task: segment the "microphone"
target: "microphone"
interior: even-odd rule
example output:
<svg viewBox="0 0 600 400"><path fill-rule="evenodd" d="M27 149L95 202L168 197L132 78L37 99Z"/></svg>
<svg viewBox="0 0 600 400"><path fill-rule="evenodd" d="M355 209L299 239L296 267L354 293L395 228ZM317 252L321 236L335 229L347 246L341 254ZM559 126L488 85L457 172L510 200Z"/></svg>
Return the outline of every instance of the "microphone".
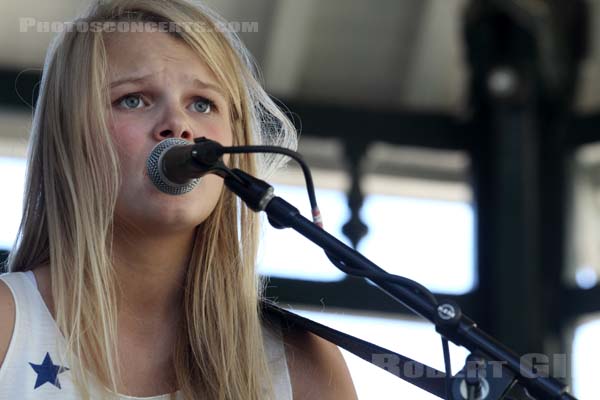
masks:
<svg viewBox="0 0 600 400"><path fill-rule="evenodd" d="M218 143L204 138L197 138L194 143L178 138L169 138L158 143L151 152L146 163L148 175L153 184L162 192L173 195L180 195L190 192L198 183L203 175L217 171L224 166L220 159L222 155L221 150L222 146Z"/></svg>

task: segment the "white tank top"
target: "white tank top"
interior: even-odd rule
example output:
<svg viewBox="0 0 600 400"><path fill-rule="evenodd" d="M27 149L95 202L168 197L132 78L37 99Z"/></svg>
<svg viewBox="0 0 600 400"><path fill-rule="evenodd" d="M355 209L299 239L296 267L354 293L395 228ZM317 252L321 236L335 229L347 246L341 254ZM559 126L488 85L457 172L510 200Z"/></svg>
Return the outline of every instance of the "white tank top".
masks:
<svg viewBox="0 0 600 400"><path fill-rule="evenodd" d="M69 368L62 359L66 347L64 339L38 290L34 275L31 271L1 274L0 279L6 283L13 295L16 309L15 327L5 359L0 368L0 400L77 400L79 397L71 379ZM292 400L292 391L280 329L277 325L276 333L263 327L263 338L272 374L276 400ZM169 394L150 397L133 397L119 394L121 400L169 400ZM92 399L97 399L97 392L92 390ZM182 399L181 393L177 391L177 399Z"/></svg>

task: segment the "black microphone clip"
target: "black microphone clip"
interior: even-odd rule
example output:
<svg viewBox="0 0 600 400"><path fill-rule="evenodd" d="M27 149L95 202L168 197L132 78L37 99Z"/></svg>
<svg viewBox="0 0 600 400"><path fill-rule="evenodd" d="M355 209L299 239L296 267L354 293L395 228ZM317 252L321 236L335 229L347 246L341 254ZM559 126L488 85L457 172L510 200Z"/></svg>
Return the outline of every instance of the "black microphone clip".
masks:
<svg viewBox="0 0 600 400"><path fill-rule="evenodd" d="M191 156L196 163L208 168L212 168L222 163L220 159L224 153L223 150L223 146L217 142L206 138L207 137L201 137L193 140L195 144L191 152Z"/></svg>
<svg viewBox="0 0 600 400"><path fill-rule="evenodd" d="M175 145L165 151L165 156L161 158L159 164L165 179L177 185L185 184L191 180L202 176L211 173L224 177L227 173L227 168L221 159L222 153L222 146L218 143L203 137L194 140L194 144L185 144Z"/></svg>

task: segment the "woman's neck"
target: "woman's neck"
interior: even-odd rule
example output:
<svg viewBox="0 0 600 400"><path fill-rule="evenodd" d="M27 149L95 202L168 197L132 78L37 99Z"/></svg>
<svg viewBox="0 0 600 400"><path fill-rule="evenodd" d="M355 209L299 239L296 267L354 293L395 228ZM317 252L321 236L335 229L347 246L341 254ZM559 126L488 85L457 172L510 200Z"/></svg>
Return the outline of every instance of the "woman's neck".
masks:
<svg viewBox="0 0 600 400"><path fill-rule="evenodd" d="M172 321L179 310L183 293L186 274L195 238L195 232L186 232L181 234L157 235L130 235L116 234L113 243L113 261L120 289L120 314L129 322L136 321L136 326L143 330L151 328L166 321Z"/></svg>

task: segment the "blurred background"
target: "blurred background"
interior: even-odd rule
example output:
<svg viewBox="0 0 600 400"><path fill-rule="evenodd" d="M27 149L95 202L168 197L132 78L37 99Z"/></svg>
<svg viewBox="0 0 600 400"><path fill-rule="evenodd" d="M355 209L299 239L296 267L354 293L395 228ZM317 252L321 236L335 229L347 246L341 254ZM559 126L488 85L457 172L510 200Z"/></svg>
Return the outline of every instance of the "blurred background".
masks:
<svg viewBox="0 0 600 400"><path fill-rule="evenodd" d="M241 28L239 34L257 60L267 89L301 129L300 150L312 169L326 229L390 272L415 279L443 298L455 300L480 327L520 353L543 353L557 361L551 371L570 385L579 399L599 399L594 373L600 353L600 289L597 284L600 265L600 0L301 0L209 0L205 3ZM442 346L433 326L403 308L369 282L340 273L317 248L293 232L275 230L265 222L260 259L260 273L270 277L268 295L293 310L335 328L399 352L443 370ZM53 35L52 26L22 30L25 17L47 23L69 21L85 8L87 1L57 0L50 2L23 0L3 4L0 22L0 246L4 258L15 240L20 217L28 135L46 50ZM430 399L434 397L344 351L361 399L395 398ZM300 171L291 165L272 178L277 193L309 215L308 202ZM461 369L468 351L454 345L451 350L453 371Z"/></svg>

